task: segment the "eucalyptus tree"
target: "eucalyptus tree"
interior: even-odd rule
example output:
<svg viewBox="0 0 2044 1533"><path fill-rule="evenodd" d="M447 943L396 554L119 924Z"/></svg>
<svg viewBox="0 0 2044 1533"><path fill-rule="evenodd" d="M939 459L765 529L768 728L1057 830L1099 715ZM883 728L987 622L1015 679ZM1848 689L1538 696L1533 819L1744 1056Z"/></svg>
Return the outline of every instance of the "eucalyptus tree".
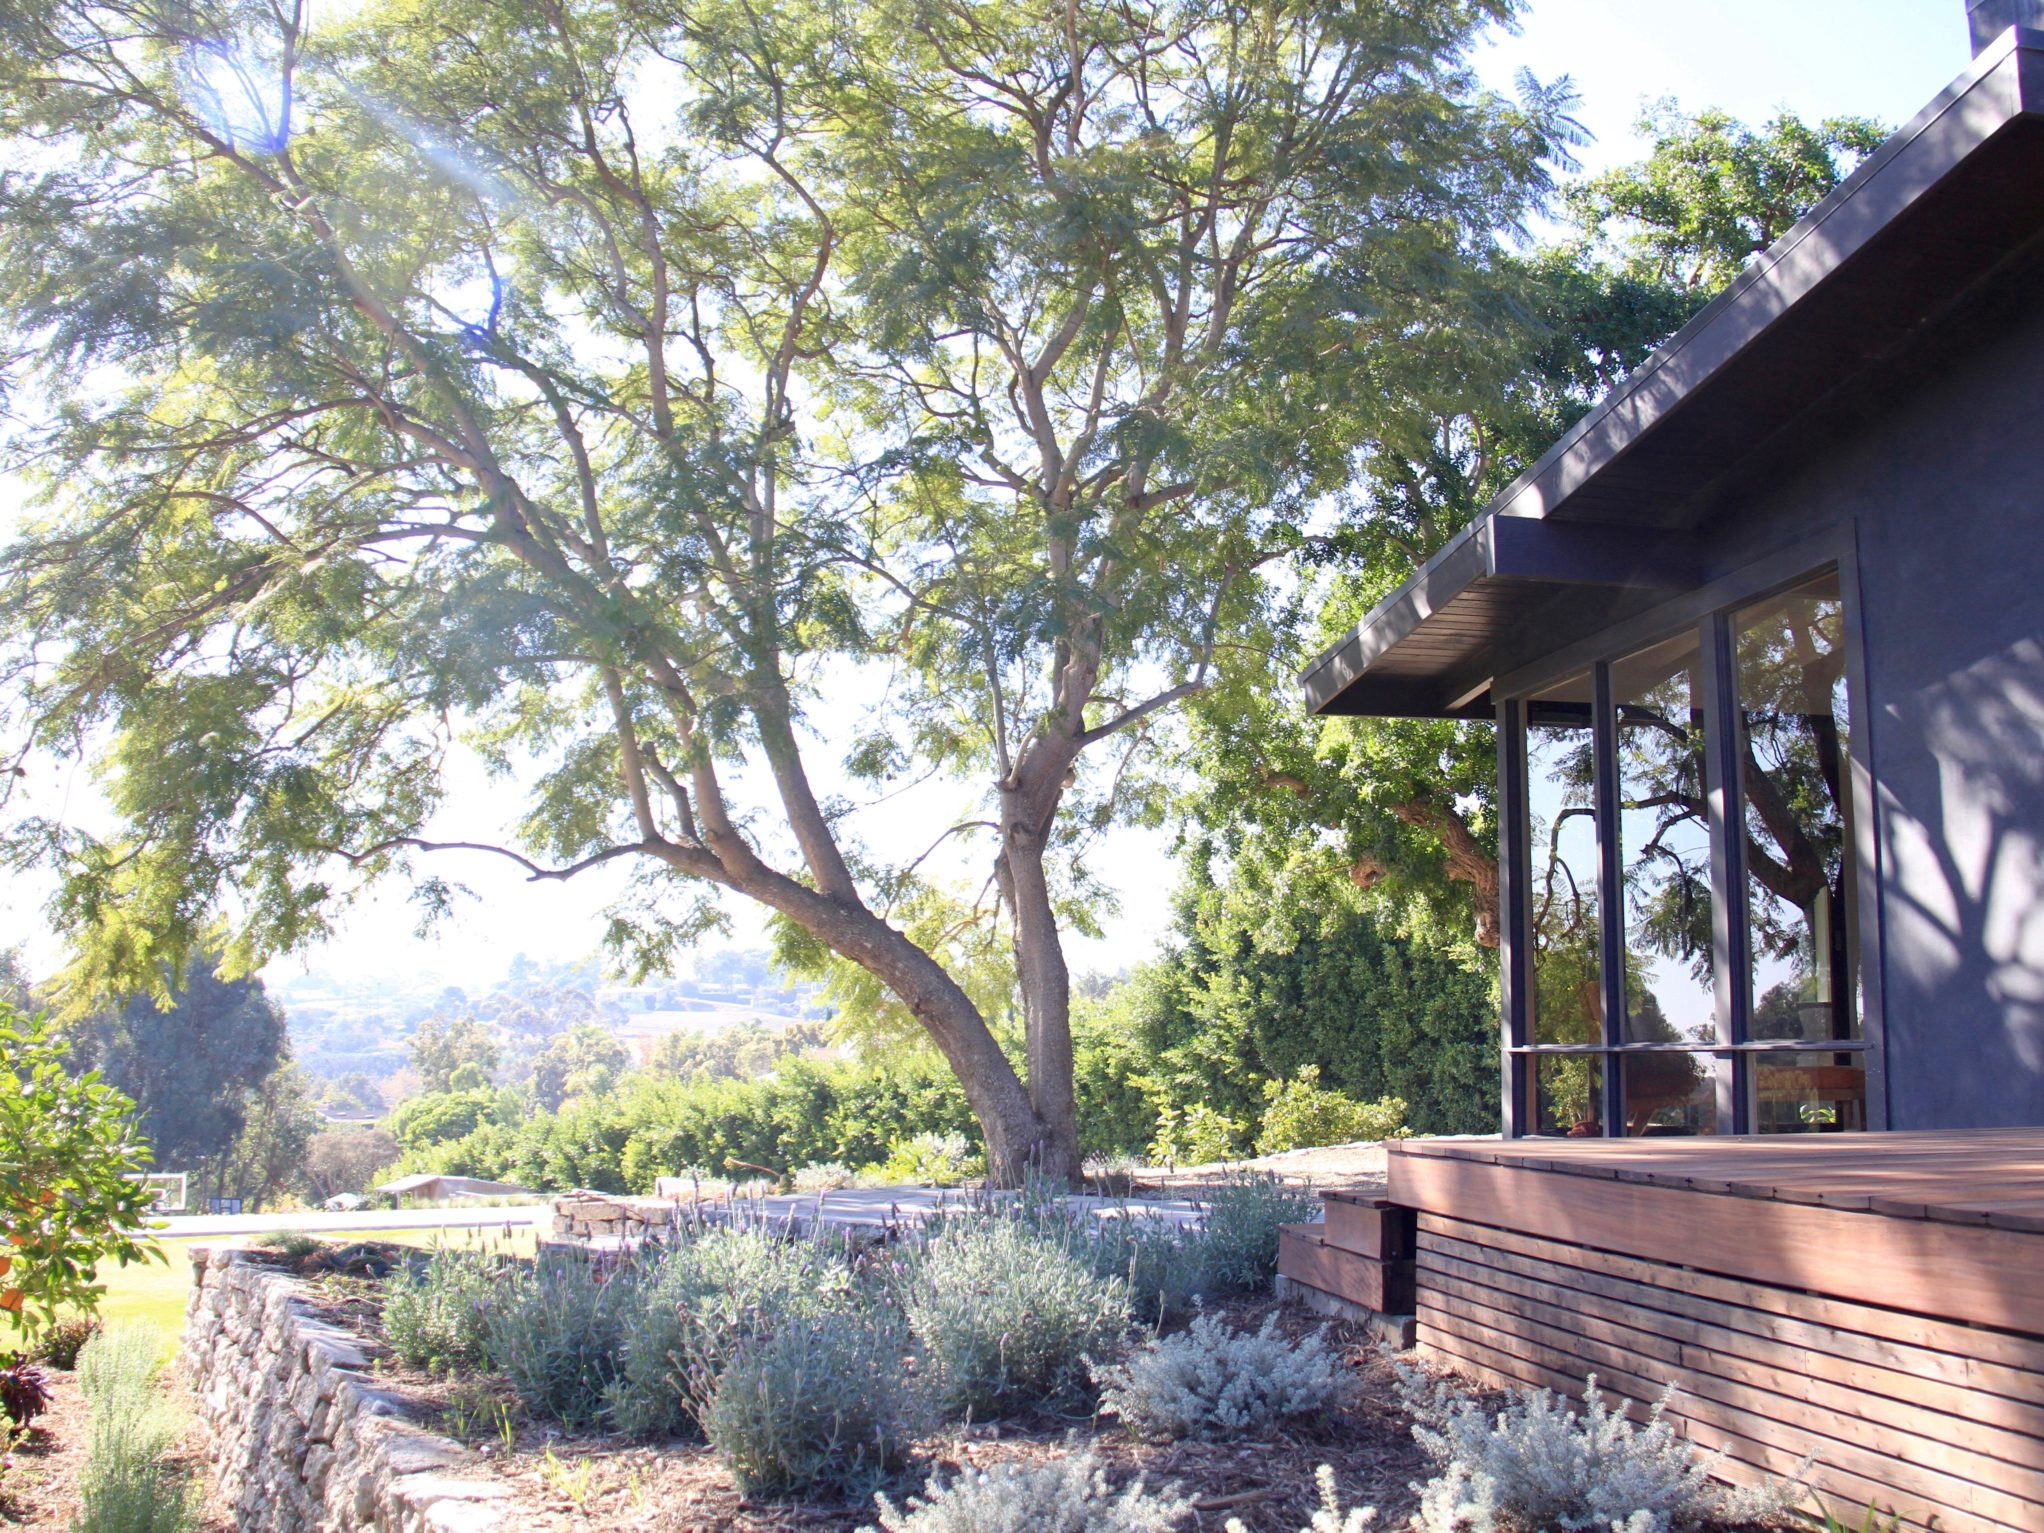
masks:
<svg viewBox="0 0 2044 1533"><path fill-rule="evenodd" d="M1535 88L1511 103L1476 88L1466 54L1513 0L1037 4L691 0L372 0L319 21L298 0L0 0L0 256L12 462L42 487L36 515L4 556L9 725L31 775L50 751L93 758L117 827L101 836L34 812L10 777L10 848L56 865L77 993L149 984L224 923L238 965L318 939L357 889L391 875L444 902L426 823L449 798L448 759L466 741L532 788L514 840L479 844L537 880L624 862L638 871L610 936L638 964L657 964L704 927L722 890L768 906L791 944L854 966L895 998L959 1075L999 1176L1077 1169L1062 916L1082 904L1085 838L1140 803L1145 739L1173 704L1258 660L1292 613L1268 571L1375 426L1370 399L1481 295L1485 249L1546 186L1559 102ZM855 774L966 782L1024 1002L1026 1073L949 965L955 909L916 847L863 846L827 782L840 754ZM884 696L871 731L844 732L842 696Z"/></svg>

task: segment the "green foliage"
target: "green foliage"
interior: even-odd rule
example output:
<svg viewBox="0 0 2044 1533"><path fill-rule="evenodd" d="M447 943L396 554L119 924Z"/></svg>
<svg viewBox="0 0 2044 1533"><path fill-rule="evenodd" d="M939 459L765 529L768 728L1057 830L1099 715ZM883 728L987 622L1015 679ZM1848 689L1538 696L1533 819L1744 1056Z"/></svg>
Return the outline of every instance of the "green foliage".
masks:
<svg viewBox="0 0 2044 1533"><path fill-rule="evenodd" d="M256 978L225 979L218 956L205 955L175 979L159 974L149 988L118 1007L79 1017L67 1024L67 1037L82 1067L93 1069L138 1104L140 1134L152 1147L157 1166L200 1175L232 1159L258 1096L290 1056L285 1017Z"/></svg>
<svg viewBox="0 0 2044 1533"><path fill-rule="evenodd" d="M168 1461L182 1430L182 1421L153 1382L160 1352L159 1339L151 1332L131 1327L117 1327L89 1341L79 1359L78 1376L87 1404L89 1421L85 1463L78 1480L79 1528L95 1533L192 1533L199 1525L201 1490L196 1478L174 1468Z"/></svg>
<svg viewBox="0 0 2044 1533"><path fill-rule="evenodd" d="M1180 1314L1209 1288L1209 1269L1206 1240L1197 1232L1189 1233L1161 1216L1130 1213L1094 1221L1083 1246L1096 1273L1126 1281L1134 1314L1145 1323L1159 1324Z"/></svg>
<svg viewBox="0 0 2044 1533"><path fill-rule="evenodd" d="M603 1418L607 1393L618 1378L625 1337L640 1308L635 1271L627 1266L607 1274L582 1255L546 1256L508 1282L484 1314L483 1345L527 1408L554 1418L572 1428L594 1425Z"/></svg>
<svg viewBox="0 0 2044 1533"><path fill-rule="evenodd" d="M1320 1066L1306 1065L1290 1080L1266 1082L1264 1089L1267 1103L1255 1145L1258 1155L1268 1155L1294 1149L1379 1140L1404 1136L1405 1102L1392 1096L1367 1104L1319 1085Z"/></svg>
<svg viewBox="0 0 2044 1533"><path fill-rule="evenodd" d="M902 1461L913 1441L915 1420L910 1384L902 1366L905 1339L897 1318L880 1308L857 1313L831 1312L809 1317L780 1314L733 1347L698 1406L701 1428L745 1495L837 1489L865 1491Z"/></svg>
<svg viewBox="0 0 2044 1533"><path fill-rule="evenodd" d="M1035 1222L1011 1210L991 1208L949 1218L908 1256L901 1297L932 1400L948 1419L993 1417L1011 1410L1071 1401L1086 1384L1085 1358L1118 1349L1131 1321L1127 1280L1096 1274L1082 1235L1061 1218Z"/></svg>
<svg viewBox="0 0 2044 1533"><path fill-rule="evenodd" d="M882 1166L902 1146L927 1133L963 1149L958 1174L968 1169L975 1124L954 1076L927 1055L910 1053L876 1063L796 1057L785 1061L769 1076L741 1080L698 1075L683 1080L640 1071L623 1076L610 1091L569 1100L557 1111L527 1110L515 1093L432 1094L406 1103L393 1114L388 1127L407 1153L397 1169L477 1175L537 1187L651 1193L656 1178L696 1164L721 1177L737 1163L788 1172L805 1165L833 1162L857 1168Z"/></svg>
<svg viewBox="0 0 2044 1533"><path fill-rule="evenodd" d="M1431 936L1401 934L1381 905L1355 886L1338 857L1326 852L1283 850L1254 838L1224 868L1195 846L1183 890L1178 942L1161 964L1131 982L1131 1002L1150 1051L1149 1088L1166 1107L1205 1109L1246 1126L1266 1112L1270 1083L1296 1080L1302 1069L1317 1068L1321 1087L1365 1103L1393 1097L1407 1104L1405 1124L1418 1134L1496 1131L1496 979L1490 958ZM1231 1154L1244 1149L1243 1129L1226 1131Z"/></svg>
<svg viewBox="0 0 2044 1533"><path fill-rule="evenodd" d="M1765 250L1888 136L1888 127L1865 117L1839 116L1808 124L1786 112L1755 130L1717 109L1685 114L1673 99L1662 99L1645 109L1635 130L1654 144L1646 160L1586 179L1568 189L1566 202L1577 223L1620 266L1657 283L1709 295L1730 284L1751 257Z"/></svg>
<svg viewBox="0 0 2044 1533"><path fill-rule="evenodd" d="M1268 1173L1244 1172L1231 1175L1204 1191L1205 1212L1200 1239L1207 1293L1259 1292L1268 1287L1276 1273L1280 1226L1310 1220L1318 1213L1319 1199L1310 1189L1292 1184Z"/></svg>
<svg viewBox="0 0 2044 1533"><path fill-rule="evenodd" d="M428 1092L473 1091L485 1086L500 1062L500 1050L494 1029L472 1017L441 1014L423 1018L409 1042L409 1056ZM469 1070L470 1078L457 1086L456 1077ZM480 1081L472 1077L479 1072Z"/></svg>
<svg viewBox="0 0 2044 1533"><path fill-rule="evenodd" d="M103 836L33 816L8 827L11 857L54 865L80 992L123 994L183 968L225 913L234 968L316 941L371 881L404 877L433 919L455 898L424 836L463 747L531 785L509 854L542 876L613 860L636 871L608 934L632 964L659 965L714 922L721 889L766 903L947 1034L984 1094L1004 1176L1043 1135L982 1009L995 1001L932 908L949 896L916 847L864 848L838 805L818 802L803 707L825 677L872 689L862 737L822 742L865 776L973 784L957 844L1009 874L966 929L984 955L1087 916L1093 833L1164 810L1148 744L1175 700L1206 687L1258 684L1300 607L1273 566L1310 540L1301 525L1401 423L1387 404L1432 366L1446 330L1484 334L1511 306L1497 247L1546 193L1569 132L1564 93L1530 83L1515 101L1481 87L1472 52L1511 0L1077 11L916 0L650 10L573 0L550 26L499 0L422 19L412 0L372 0L311 26L252 6L213 17L59 0L7 13L0 126L23 169L0 186L0 274L11 421L0 465L33 474L37 511L0 565L19 743L100 766L113 828ZM1022 1017L1059 1047L1067 997L1050 966ZM424 1072L448 1089L479 1057ZM643 100L686 104L651 129Z"/></svg>
<svg viewBox="0 0 2044 1533"><path fill-rule="evenodd" d="M382 1332L399 1359L413 1366L458 1373L487 1367L491 1364L490 1331L492 1311L516 1281L502 1254L481 1248L437 1249L421 1269L399 1267L383 1283Z"/></svg>
<svg viewBox="0 0 2044 1533"><path fill-rule="evenodd" d="M1225 1115L1205 1102L1194 1102L1181 1109L1169 1103L1159 1111L1155 1135L1148 1149L1152 1160L1165 1164L1208 1164L1239 1158L1241 1140L1246 1127L1243 1121Z"/></svg>
<svg viewBox="0 0 2044 1533"><path fill-rule="evenodd" d="M925 1133L915 1135L893 1146L880 1168L882 1180L901 1184L955 1186L969 1178L986 1174L984 1156L974 1153L970 1142L963 1133Z"/></svg>
<svg viewBox="0 0 2044 1533"><path fill-rule="evenodd" d="M1815 1508L1797 1508L1791 1514L1801 1523L1819 1533L1903 1533L1903 1526L1899 1514L1881 1512L1873 1502L1869 1502L1856 1525L1840 1519L1820 1501Z"/></svg>
<svg viewBox="0 0 2044 1533"><path fill-rule="evenodd" d="M89 1312L105 1290L95 1270L106 1261L119 1265L163 1254L153 1241L137 1234L147 1222L154 1194L137 1179L149 1162L149 1151L135 1137L134 1104L92 1073L72 1075L65 1044L43 1019L29 1020L0 1001L0 1240L0 1332L30 1346L64 1306Z"/></svg>

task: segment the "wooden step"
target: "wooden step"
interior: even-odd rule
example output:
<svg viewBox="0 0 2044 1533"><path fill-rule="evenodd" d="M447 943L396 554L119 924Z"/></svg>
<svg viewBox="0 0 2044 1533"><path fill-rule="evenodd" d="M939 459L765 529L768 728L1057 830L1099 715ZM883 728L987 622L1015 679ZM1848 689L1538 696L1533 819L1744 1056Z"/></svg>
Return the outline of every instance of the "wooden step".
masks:
<svg viewBox="0 0 2044 1533"><path fill-rule="evenodd" d="M1414 1309L1414 1262L1408 1258L1383 1260L1362 1256L1327 1243L1322 1237L1322 1224L1293 1224L1280 1227L1279 1274L1290 1280L1381 1313L1408 1314Z"/></svg>
<svg viewBox="0 0 2044 1533"><path fill-rule="evenodd" d="M1384 1199L1356 1194L1329 1192L1322 1194L1325 1217L1321 1238L1329 1245L1365 1257L1384 1260L1411 1258L1415 1251L1415 1211L1394 1205Z"/></svg>

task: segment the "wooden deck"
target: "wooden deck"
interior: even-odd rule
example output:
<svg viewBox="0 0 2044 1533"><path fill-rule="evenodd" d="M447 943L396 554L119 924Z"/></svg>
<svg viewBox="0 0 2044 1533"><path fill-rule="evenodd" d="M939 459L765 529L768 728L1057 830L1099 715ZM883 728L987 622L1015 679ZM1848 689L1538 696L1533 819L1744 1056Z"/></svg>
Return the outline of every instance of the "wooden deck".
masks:
<svg viewBox="0 0 2044 1533"><path fill-rule="evenodd" d="M1677 1385L1672 1412L1699 1441L1727 1446L1732 1476L1788 1472L1804 1454L1816 1455L1815 1482L1839 1511L1874 1501L1922 1527L1935 1515L1942 1530L2044 1530L2044 1129L1949 1133L1643 1140L1420 1141L1398 1146L1390 1158L1389 1201L1415 1211L1418 1343L1440 1361L1491 1384L1532 1383L1578 1393L1587 1375L1636 1403Z"/></svg>

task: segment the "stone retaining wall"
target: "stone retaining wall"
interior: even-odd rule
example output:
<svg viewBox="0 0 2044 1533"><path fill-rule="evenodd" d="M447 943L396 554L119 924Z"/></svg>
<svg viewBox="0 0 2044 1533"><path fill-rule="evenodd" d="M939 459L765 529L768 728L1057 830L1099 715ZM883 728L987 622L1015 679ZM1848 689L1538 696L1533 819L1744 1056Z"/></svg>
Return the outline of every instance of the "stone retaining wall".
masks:
<svg viewBox="0 0 2044 1533"><path fill-rule="evenodd" d="M637 1197L578 1191L555 1197L552 1202L552 1235L555 1240L585 1243L618 1240L634 1242L650 1237L659 1239L671 1232L682 1217L683 1204L669 1197Z"/></svg>
<svg viewBox="0 0 2044 1533"><path fill-rule="evenodd" d="M410 1422L404 1397L373 1385L368 1375L374 1350L364 1339L327 1321L306 1284L245 1251L200 1245L191 1252L194 1272L180 1362L210 1442L218 1495L232 1507L237 1527L283 1533L374 1529L381 1533L483 1533L508 1527L495 1502L509 1493L495 1482L460 1477L473 1456L461 1445Z"/></svg>

